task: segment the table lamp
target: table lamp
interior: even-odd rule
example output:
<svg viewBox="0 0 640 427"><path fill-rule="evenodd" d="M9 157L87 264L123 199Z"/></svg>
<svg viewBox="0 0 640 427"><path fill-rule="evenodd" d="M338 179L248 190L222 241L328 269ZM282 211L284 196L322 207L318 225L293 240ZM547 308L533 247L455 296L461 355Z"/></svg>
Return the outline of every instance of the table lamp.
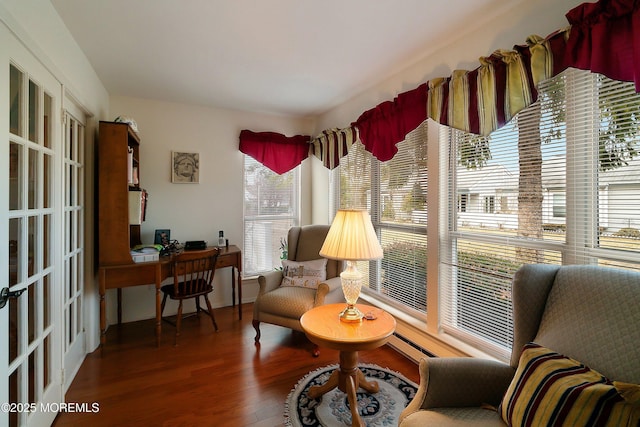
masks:
<svg viewBox="0 0 640 427"><path fill-rule="evenodd" d="M360 294L363 274L357 270L356 261L382 259L383 252L374 229L369 215L366 210L352 210L340 209L336 214L319 254L323 257L336 260L342 260L347 262L347 268L340 274L342 287L347 305L346 309L340 314L340 319L345 322L360 322L364 316L355 306Z"/></svg>

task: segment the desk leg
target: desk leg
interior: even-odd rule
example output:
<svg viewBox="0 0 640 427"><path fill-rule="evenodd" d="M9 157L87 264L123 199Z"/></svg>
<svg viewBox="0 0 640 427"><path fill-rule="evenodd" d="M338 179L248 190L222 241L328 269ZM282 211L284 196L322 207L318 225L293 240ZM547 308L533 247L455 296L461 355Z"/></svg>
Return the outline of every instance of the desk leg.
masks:
<svg viewBox="0 0 640 427"><path fill-rule="evenodd" d="M103 348L106 343L106 316L105 293L106 291L105 286L105 282L106 278L104 269L100 269L99 274L99 296L100 318L100 338L101 348Z"/></svg>
<svg viewBox="0 0 640 427"><path fill-rule="evenodd" d="M161 266L159 263L156 267L155 281L156 289L156 341L157 347L160 347L161 339L161 295L162 273Z"/></svg>
<svg viewBox="0 0 640 427"><path fill-rule="evenodd" d="M241 272L240 268L237 268L238 280L238 302L239 320L242 320L242 285Z"/></svg>
<svg viewBox="0 0 640 427"><path fill-rule="evenodd" d="M232 274L232 307L235 307L236 297L236 284L235 277L236 271L235 267L232 266L231 268Z"/></svg>

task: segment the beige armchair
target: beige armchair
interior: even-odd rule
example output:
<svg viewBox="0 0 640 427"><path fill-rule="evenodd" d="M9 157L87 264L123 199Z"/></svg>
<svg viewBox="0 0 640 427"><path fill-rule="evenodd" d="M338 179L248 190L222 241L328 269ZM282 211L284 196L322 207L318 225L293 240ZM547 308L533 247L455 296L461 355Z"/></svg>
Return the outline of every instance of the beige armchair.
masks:
<svg viewBox="0 0 640 427"><path fill-rule="evenodd" d="M327 260L326 269L326 278L316 289L297 286L281 286L283 279L283 271L272 271L258 277L259 291L254 305L253 324L256 331L255 343L259 343L261 335L259 323L264 322L286 327L301 332L300 317L311 308L327 303L338 303L344 301L339 274L342 270L342 261ZM309 225L300 227L292 227L288 233L288 260L300 262L321 259L319 252L329 230L329 225ZM314 346L313 355L318 357L319 351L318 346Z"/></svg>
<svg viewBox="0 0 640 427"><path fill-rule="evenodd" d="M427 426L466 426L470 425L505 426L498 411L482 408L489 405L497 408L516 373L523 346L530 341L576 360L612 380L636 384L640 383L640 274L624 270L592 266L525 265L516 272L512 286L514 338L510 363L468 358L435 358L423 359L420 364L420 385L416 395L400 416L400 427Z"/></svg>

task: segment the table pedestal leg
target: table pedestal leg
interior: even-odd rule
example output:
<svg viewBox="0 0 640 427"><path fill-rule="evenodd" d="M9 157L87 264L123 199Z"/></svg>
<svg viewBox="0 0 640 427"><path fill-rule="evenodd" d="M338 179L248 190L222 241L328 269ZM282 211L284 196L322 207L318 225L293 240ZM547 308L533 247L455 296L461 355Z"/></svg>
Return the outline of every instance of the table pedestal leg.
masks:
<svg viewBox="0 0 640 427"><path fill-rule="evenodd" d="M352 427L365 427L365 423L361 419L359 415L357 399L356 393L359 387L370 393L375 393L379 391L379 386L377 382L373 381L370 382L366 380L364 375L357 365L358 359L358 353L354 351L340 351L340 366L331 375L328 381L322 385L310 387L308 394L310 398L315 399L325 394L336 387L343 392L347 394L352 416Z"/></svg>

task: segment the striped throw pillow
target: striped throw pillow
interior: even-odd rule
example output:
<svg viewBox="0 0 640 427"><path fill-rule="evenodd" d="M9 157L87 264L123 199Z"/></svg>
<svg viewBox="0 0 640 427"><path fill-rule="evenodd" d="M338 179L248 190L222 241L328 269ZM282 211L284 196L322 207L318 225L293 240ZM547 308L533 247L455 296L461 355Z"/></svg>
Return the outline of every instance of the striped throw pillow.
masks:
<svg viewBox="0 0 640 427"><path fill-rule="evenodd" d="M640 402L634 397L640 388L638 385L613 382L602 375L577 361L534 343L528 343L524 348L514 377L499 407L499 411L503 420L511 426L638 426L640 421Z"/></svg>

